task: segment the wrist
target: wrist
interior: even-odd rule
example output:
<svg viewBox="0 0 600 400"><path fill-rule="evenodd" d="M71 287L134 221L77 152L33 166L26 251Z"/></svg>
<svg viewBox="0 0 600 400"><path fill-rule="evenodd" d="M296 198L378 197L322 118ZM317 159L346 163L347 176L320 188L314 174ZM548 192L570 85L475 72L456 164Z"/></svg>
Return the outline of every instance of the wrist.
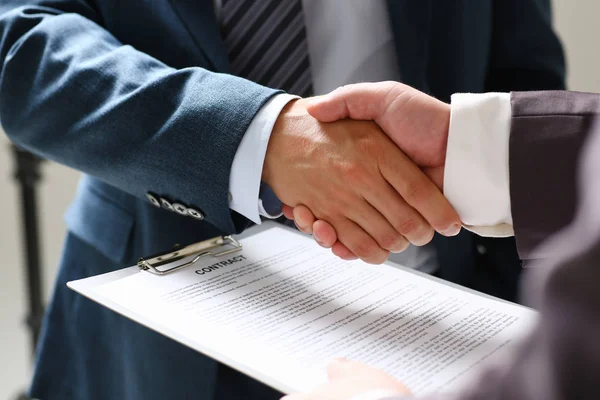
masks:
<svg viewBox="0 0 600 400"><path fill-rule="evenodd" d="M431 128L437 141L437 148L434 154L438 155L433 157L435 160L432 165L424 168L423 171L436 186L443 192L444 176L448 147L451 113L451 105L443 102L439 102L439 109L437 113L437 117Z"/></svg>
<svg viewBox="0 0 600 400"><path fill-rule="evenodd" d="M434 181L440 190L443 192L444 184L444 174L447 156L448 144L450 127L451 111L451 104L444 103L443 117L442 122L443 120L442 126L440 132L442 139L443 146L441 151L442 157L442 161L441 166L437 169L436 176Z"/></svg>
<svg viewBox="0 0 600 400"><path fill-rule="evenodd" d="M240 142L231 166L229 184L229 208L260 225L260 216L265 214L262 206L263 192L261 187L262 171L269 139L276 121L284 106L291 100L297 97L282 93L274 96L268 100L256 114L248 126L245 133ZM267 201L268 210L274 210L277 215L277 202Z"/></svg>
<svg viewBox="0 0 600 400"><path fill-rule="evenodd" d="M269 140L265 156L262 173L262 181L271 187L273 187L273 168L286 145L281 142L285 141L285 133L293 119L298 118L299 115L297 103L300 99L293 99L284 106L276 120L271 134Z"/></svg>
<svg viewBox="0 0 600 400"><path fill-rule="evenodd" d="M439 150L440 158L442 169L445 164L448 146L449 133L450 129L451 109L451 105L446 103L442 103L440 110L440 120L437 129L437 134L440 139L440 148Z"/></svg>

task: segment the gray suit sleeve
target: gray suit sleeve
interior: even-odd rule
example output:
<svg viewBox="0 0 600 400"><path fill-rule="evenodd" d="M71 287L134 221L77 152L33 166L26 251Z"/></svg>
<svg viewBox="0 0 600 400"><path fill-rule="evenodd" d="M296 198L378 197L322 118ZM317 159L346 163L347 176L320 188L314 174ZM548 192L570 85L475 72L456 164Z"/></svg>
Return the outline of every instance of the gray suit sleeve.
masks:
<svg viewBox="0 0 600 400"><path fill-rule="evenodd" d="M600 124L596 117L600 104L600 96L580 93L553 92L549 93L513 93L514 120L511 132L511 196L516 233L522 249L531 255L548 255L527 269L524 295L526 303L540 311L540 320L534 332L508 356L506 362L484 371L469 390L451 395L435 395L427 400L479 400L600 399L600 348L598 340L600 336L600 295L598 291L600 248L600 180L597 175L600 168ZM570 223L568 227L544 242L537 250L532 250L535 244Z"/></svg>
<svg viewBox="0 0 600 400"><path fill-rule="evenodd" d="M511 94L512 116L509 157L511 205L516 238L520 256L524 259L543 258L552 255L556 250L546 248L543 250L538 247L541 242L572 222L578 200L575 183L579 156L584 142L589 134L592 122L600 112L600 95L559 91L553 92L515 92Z"/></svg>

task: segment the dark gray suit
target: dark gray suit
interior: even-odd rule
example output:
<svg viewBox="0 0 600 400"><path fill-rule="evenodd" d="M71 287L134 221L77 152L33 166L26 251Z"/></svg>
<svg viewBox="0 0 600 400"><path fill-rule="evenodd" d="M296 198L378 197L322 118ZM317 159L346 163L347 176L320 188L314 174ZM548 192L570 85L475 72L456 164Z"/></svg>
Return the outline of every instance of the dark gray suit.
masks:
<svg viewBox="0 0 600 400"><path fill-rule="evenodd" d="M600 118L600 95L567 92L512 93L512 119L510 143L510 185L513 221L520 254L522 258L540 258L531 262L523 292L525 303L541 311L541 320L536 330L514 353L509 362L482 373L479 380L469 391L451 396L440 395L432 398L447 400L451 399L522 400L600 399L600 253Z"/></svg>

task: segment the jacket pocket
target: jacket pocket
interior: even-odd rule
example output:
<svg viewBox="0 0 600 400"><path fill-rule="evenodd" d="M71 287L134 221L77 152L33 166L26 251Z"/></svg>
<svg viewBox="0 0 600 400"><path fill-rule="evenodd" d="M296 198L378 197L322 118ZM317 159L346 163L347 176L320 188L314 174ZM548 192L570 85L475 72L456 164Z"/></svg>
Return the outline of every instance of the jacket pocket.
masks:
<svg viewBox="0 0 600 400"><path fill-rule="evenodd" d="M91 188L82 181L80 185L75 199L66 212L65 219L69 231L98 250L104 255L117 263L123 263L127 255L131 233L134 223L134 218L124 210Z"/></svg>

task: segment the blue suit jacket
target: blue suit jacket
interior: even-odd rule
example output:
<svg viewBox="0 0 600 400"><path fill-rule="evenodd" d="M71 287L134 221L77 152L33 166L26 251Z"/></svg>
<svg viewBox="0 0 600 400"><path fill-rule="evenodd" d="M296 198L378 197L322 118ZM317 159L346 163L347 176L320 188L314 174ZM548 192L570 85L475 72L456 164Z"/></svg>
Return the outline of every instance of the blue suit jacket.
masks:
<svg viewBox="0 0 600 400"><path fill-rule="evenodd" d="M139 256L224 233L239 232L249 225L247 220L228 209L229 169L240 141L254 115L276 91L227 74L229 66L213 10L213 0L134 1L130 0L3 0L0 5L0 123L12 141L42 156L83 171L85 175L67 217L69 232L56 289L45 321L31 394L42 399L268 398L276 395L270 390L206 358L103 309L66 290L64 282L133 264ZM549 0L463 0L459 1L397 0L388 3L403 81L447 101L453 92L563 88L564 65L561 47L551 28ZM466 233L456 238L437 240L443 276L469 285L478 270L494 271L512 287L520 267L513 240L484 243L488 249L484 260L475 252L480 240ZM154 207L144 199L147 191L199 209L206 218L202 222Z"/></svg>

